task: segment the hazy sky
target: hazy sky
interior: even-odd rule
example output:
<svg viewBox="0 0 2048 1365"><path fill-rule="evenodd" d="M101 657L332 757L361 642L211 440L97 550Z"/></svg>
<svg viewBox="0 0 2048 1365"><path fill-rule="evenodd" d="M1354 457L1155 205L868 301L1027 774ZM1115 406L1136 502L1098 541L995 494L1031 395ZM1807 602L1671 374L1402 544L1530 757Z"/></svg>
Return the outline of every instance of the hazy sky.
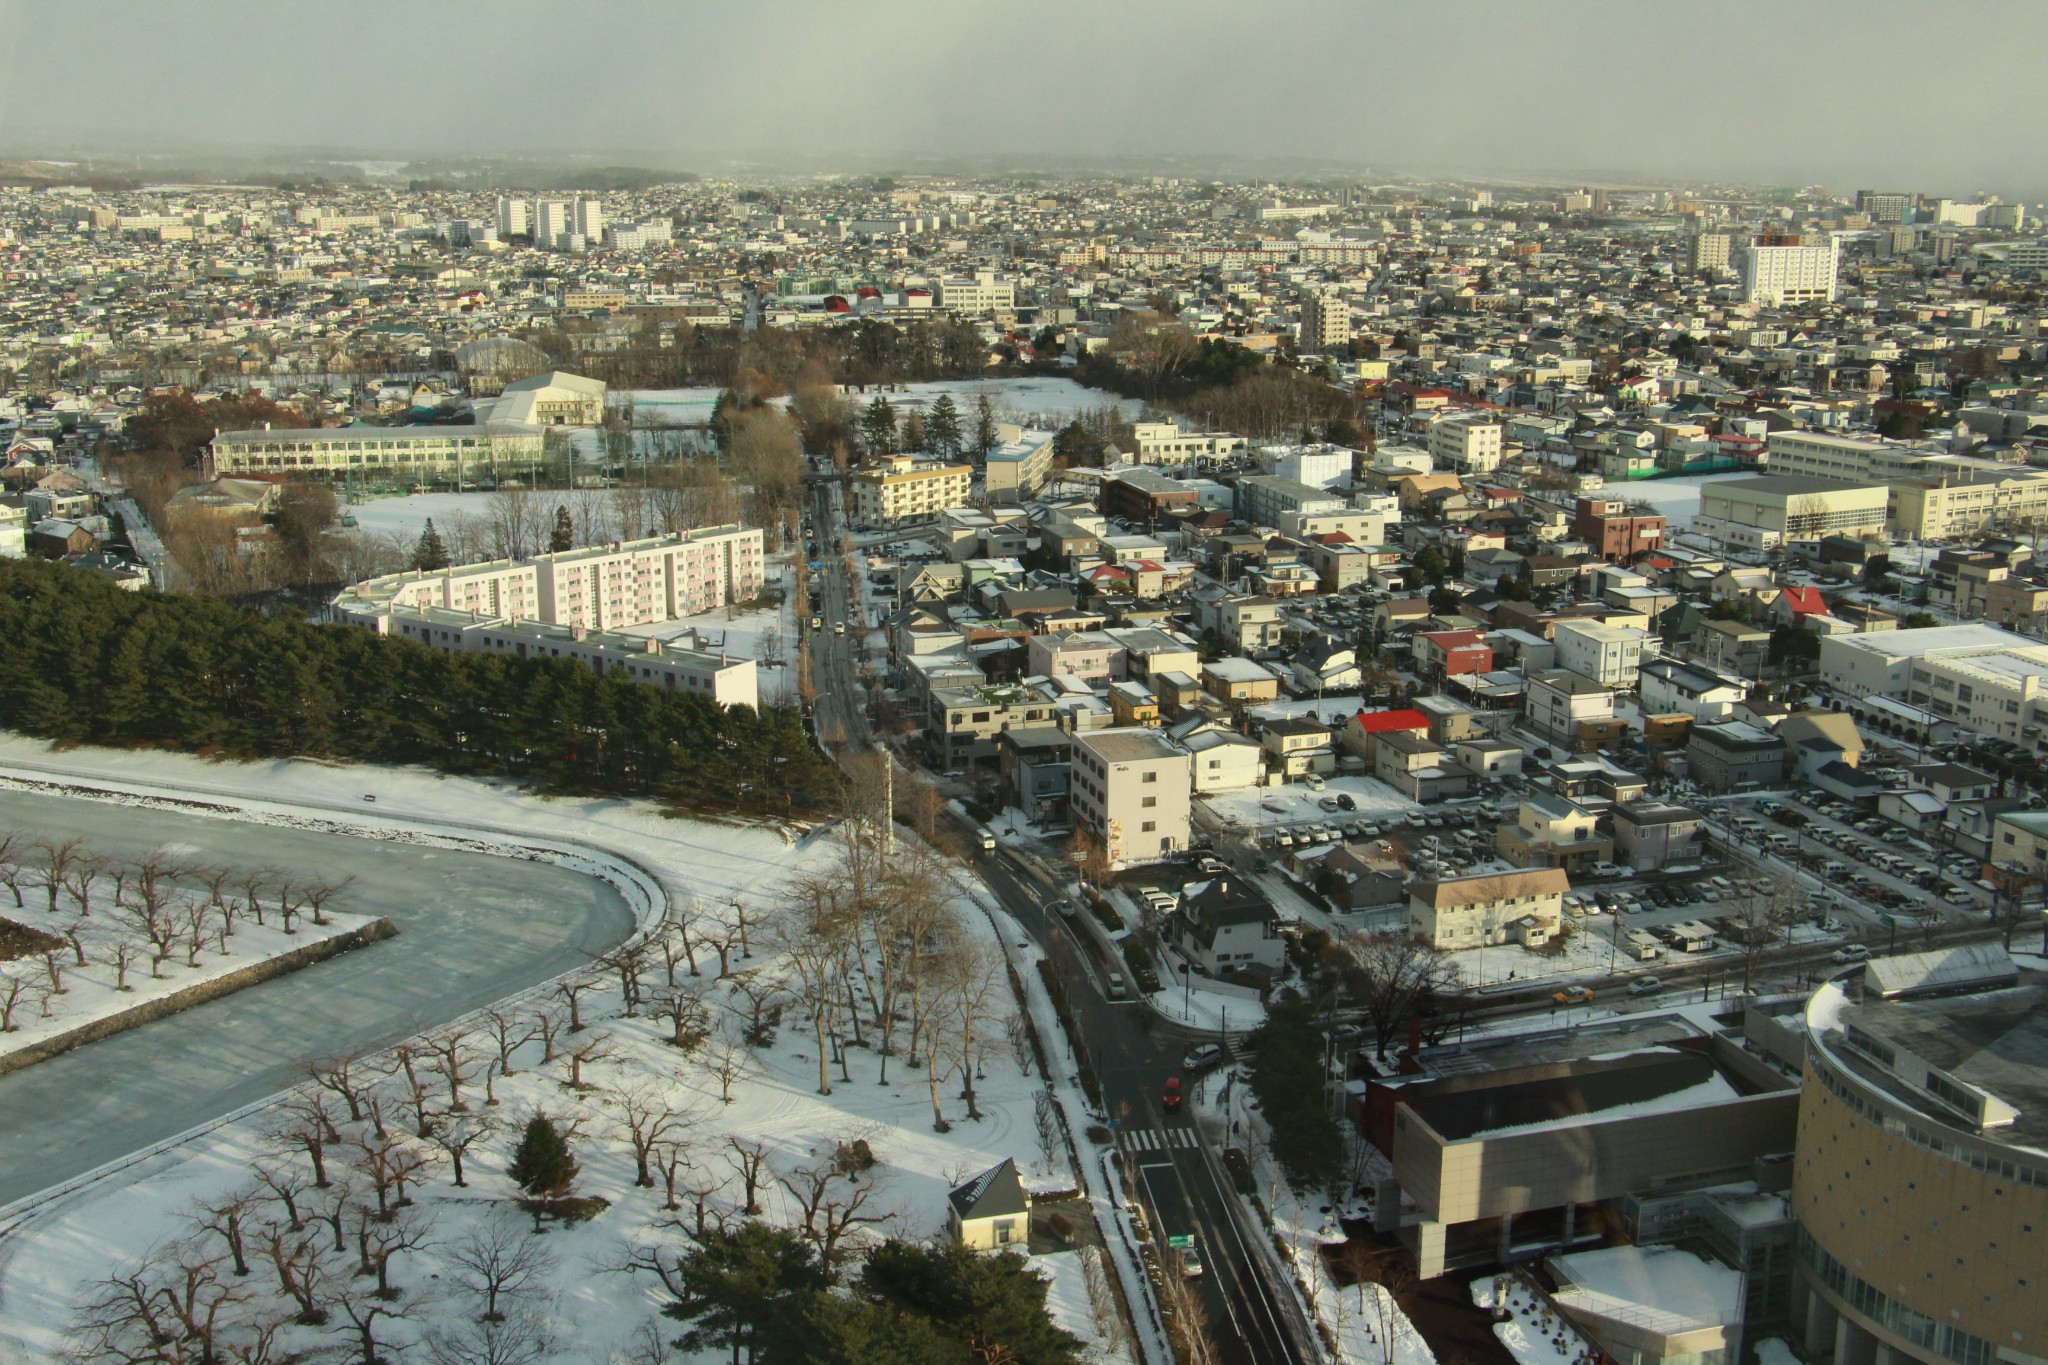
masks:
<svg viewBox="0 0 2048 1365"><path fill-rule="evenodd" d="M339 0L0 0L0 146L9 151L158 150L173 146L347 148L388 156L470 152L585 153L716 171L736 160L977 154L1019 158L1096 154L1314 158L1360 165L1513 173L1708 177L2036 197L2048 184L2039 153L2048 124L2048 2L1864 0L1238 0L1080 1L794 0Z"/></svg>

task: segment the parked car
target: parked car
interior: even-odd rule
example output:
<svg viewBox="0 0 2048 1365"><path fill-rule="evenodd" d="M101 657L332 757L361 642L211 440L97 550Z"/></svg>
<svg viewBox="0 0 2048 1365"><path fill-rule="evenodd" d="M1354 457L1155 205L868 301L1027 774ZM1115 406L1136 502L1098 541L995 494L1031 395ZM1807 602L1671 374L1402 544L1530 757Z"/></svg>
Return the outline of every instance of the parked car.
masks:
<svg viewBox="0 0 2048 1365"><path fill-rule="evenodd" d="M1355 798L1348 793L1339 793L1335 798L1339 809L1346 811L1356 811L1357 805Z"/></svg>

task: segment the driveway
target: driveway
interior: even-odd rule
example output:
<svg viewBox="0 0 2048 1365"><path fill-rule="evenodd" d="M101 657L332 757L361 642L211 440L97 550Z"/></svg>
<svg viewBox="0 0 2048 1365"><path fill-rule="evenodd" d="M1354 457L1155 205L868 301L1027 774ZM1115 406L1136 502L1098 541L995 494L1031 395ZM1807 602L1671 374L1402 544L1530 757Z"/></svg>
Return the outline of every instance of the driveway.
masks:
<svg viewBox="0 0 2048 1365"><path fill-rule="evenodd" d="M399 936L64 1054L0 1079L0 1206L175 1135L288 1087L303 1076L305 1062L359 1048L387 1045L565 972L622 940L633 927L632 911L614 888L552 864L330 835L35 794L0 791L0 827L80 837L99 852L130 856L164 844L188 858L282 867L325 878L356 877L346 909L391 916Z"/></svg>

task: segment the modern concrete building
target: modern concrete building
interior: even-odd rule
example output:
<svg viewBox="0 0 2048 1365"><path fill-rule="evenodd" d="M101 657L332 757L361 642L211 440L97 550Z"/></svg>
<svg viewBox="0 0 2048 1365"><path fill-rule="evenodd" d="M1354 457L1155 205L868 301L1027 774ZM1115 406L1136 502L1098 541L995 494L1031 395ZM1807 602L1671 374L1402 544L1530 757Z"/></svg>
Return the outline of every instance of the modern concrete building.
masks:
<svg viewBox="0 0 2048 1365"><path fill-rule="evenodd" d="M1011 427L1015 435L1009 435L987 455L984 473L984 486L989 501L999 505L1018 504L1035 496L1050 477L1053 465L1055 432Z"/></svg>
<svg viewBox="0 0 2048 1365"><path fill-rule="evenodd" d="M1271 475L1251 475L1240 479L1237 485L1236 511L1239 519L1255 526L1279 527L1283 515L1290 513L1342 513L1348 509L1344 497L1295 480Z"/></svg>
<svg viewBox="0 0 2048 1365"><path fill-rule="evenodd" d="M1015 309L1015 286L1013 281L993 271L977 271L971 276L941 278L937 283L934 301L937 307L963 314L1006 313Z"/></svg>
<svg viewBox="0 0 2048 1365"><path fill-rule="evenodd" d="M877 529L933 520L946 508L965 505L970 499L973 471L968 465L921 460L905 454L884 459L879 465L858 471L853 477L853 515L858 526Z"/></svg>
<svg viewBox="0 0 2048 1365"><path fill-rule="evenodd" d="M1686 752L1689 777L1707 791L1722 792L1777 785L1785 778L1789 747L1783 739L1769 731L1742 721L1731 721L1694 725L1689 737Z"/></svg>
<svg viewBox="0 0 2048 1365"><path fill-rule="evenodd" d="M333 600L333 610L344 620L364 620L386 610L438 608L496 618L605 631L672 620L759 598L764 580L763 532L726 525L667 536L534 556L525 560L496 560L428 572L410 571L357 583Z"/></svg>
<svg viewBox="0 0 2048 1365"><path fill-rule="evenodd" d="M1572 534L1589 545L1594 553L1611 563L1625 563L1664 547L1667 518L1647 507L1632 504L1623 499L1607 497L1581 497L1576 502Z"/></svg>
<svg viewBox="0 0 2048 1365"><path fill-rule="evenodd" d="M1302 301L1298 340L1302 352L1327 353L1348 351L1353 329L1351 307L1338 290L1331 288L1311 290Z"/></svg>
<svg viewBox="0 0 2048 1365"><path fill-rule="evenodd" d="M1562 668L1610 688L1627 691L1636 689L1643 656L1652 639L1645 631L1631 627L1609 625L1603 622L1563 620L1556 623L1553 632L1557 664Z"/></svg>
<svg viewBox="0 0 2048 1365"><path fill-rule="evenodd" d="M1615 854L1620 861L1640 872L1660 869L1669 866L1698 863L1702 854L1701 813L1689 807L1650 799L1639 799L1617 804L1609 811Z"/></svg>
<svg viewBox="0 0 2048 1365"><path fill-rule="evenodd" d="M1188 846L1190 834L1191 755L1171 745L1159 732L1148 728L1121 728L1075 734L1071 781L1071 808L1076 831L1091 836L1113 864L1143 863L1166 858Z"/></svg>
<svg viewBox="0 0 2048 1365"><path fill-rule="evenodd" d="M1823 637L1819 659L1820 679L1825 687L1851 697L1881 696L1905 700L1913 689L1912 671L1919 661L2004 653L2030 661L2048 660L2048 647L2006 630L1979 622L1956 625Z"/></svg>
<svg viewBox="0 0 2048 1365"><path fill-rule="evenodd" d="M1804 1010L1804 1064L1792 1198L1798 1229L1798 1263L1792 1321L1810 1359L1830 1356L1842 1365L1918 1362L1922 1365L2031 1365L2048 1359L2048 1304L2039 1281L2048 1268L2048 987L2038 973L2021 973L1996 945L1972 946L1877 960L1818 989Z"/></svg>
<svg viewBox="0 0 2048 1365"><path fill-rule="evenodd" d="M1774 548L1789 540L1817 540L1834 534L1876 539L1885 533L1890 491L1882 485L1848 485L1821 478L1775 475L1711 482L1703 486L1700 511L1691 524L1693 532L1734 547L1753 551Z"/></svg>
<svg viewBox="0 0 2048 1365"><path fill-rule="evenodd" d="M1583 1232L1609 1227L1607 1212L1633 1194L1737 1179L1793 1149L1798 1100L1793 1081L1745 1053L1739 1041L1668 1022L1642 1021L1583 1038L1531 1032L1483 1051L1449 1048L1419 1055L1415 1074L1370 1081L1363 1109L1367 1135L1391 1160L1392 1174L1378 1192L1376 1224L1411 1248L1423 1278L1473 1264L1498 1264L1518 1241L1571 1246ZM1519 873L1562 880L1564 873Z"/></svg>

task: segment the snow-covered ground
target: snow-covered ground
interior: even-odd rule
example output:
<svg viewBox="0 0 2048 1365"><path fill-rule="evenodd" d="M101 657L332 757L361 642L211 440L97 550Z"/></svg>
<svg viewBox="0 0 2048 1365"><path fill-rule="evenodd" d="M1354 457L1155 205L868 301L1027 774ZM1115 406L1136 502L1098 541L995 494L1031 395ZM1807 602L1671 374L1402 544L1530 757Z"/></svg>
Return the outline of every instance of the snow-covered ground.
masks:
<svg viewBox="0 0 2048 1365"><path fill-rule="evenodd" d="M458 516L484 516L495 493L479 492L441 492L370 498L349 504L342 510L356 519L357 528L367 533L389 537L408 547L418 539L427 521L432 519L443 536Z"/></svg>
<svg viewBox="0 0 2048 1365"><path fill-rule="evenodd" d="M1719 481L1755 477L1753 473L1741 471L1707 475L1696 475L1631 482L1615 481L1603 490L1604 494L1646 504L1665 516L1674 534L1687 528L1699 513L1704 489L1708 485Z"/></svg>
<svg viewBox="0 0 2048 1365"><path fill-rule="evenodd" d="M799 638L788 564L770 559L767 571L772 585L769 592L779 591L783 600L778 607L750 610L731 607L656 623L621 628L621 634L650 638L757 661L759 696L768 704L794 704L796 700L795 667Z"/></svg>
<svg viewBox="0 0 2048 1365"><path fill-rule="evenodd" d="M1075 1184L1062 1143L1046 1155L1034 1112L1045 1082L1020 1063L1004 1033L1008 988L994 990L974 1089L984 1118L968 1120L959 1075L945 1076L936 1095L951 1131L935 1132L929 1074L892 1057L886 1084L873 1049L849 1048L821 1094L818 1047L793 982L774 1042L750 1049L728 1046L737 1019L751 1010L737 981L717 978L717 955L699 943L700 977L680 967L677 986L701 994L713 1036L693 1053L669 1045L669 1023L624 1009L619 978L594 968L578 1005L587 1028L558 1034L553 1062L538 1038L514 1047L512 1073L492 1078L495 1107L480 1103L487 1048L480 1033L465 1086L472 1114L517 1123L539 1110L576 1126L577 1192L611 1201L593 1222L552 1232L544 1241L560 1265L526 1307L544 1316L558 1347L546 1360L603 1361L622 1351L659 1302L653 1278L607 1273L631 1247L682 1247L658 1188L638 1188L624 1117L640 1096L680 1120L675 1140L687 1157L679 1188L703 1184L714 1208L730 1212L742 1199L738 1162L757 1143L765 1162L759 1201L771 1221L802 1222L783 1179L834 1156L838 1143L867 1142L877 1162L872 1172L833 1184L841 1199L872 1186L868 1211L891 1214L875 1231L922 1238L942 1226L949 1184L1010 1157L1037 1188ZM832 876L838 854L833 836L667 819L654 807L623 801L543 800L504 785L399 769L349 769L341 800L333 767L295 762L216 765L181 756L80 749L59 754L31 741L0 737L0 765L62 771L95 781L222 797L260 812L310 808L399 829L468 825L541 838L570 837L635 861L671 893L730 926L733 901L753 906L753 958L733 963L756 982L787 967L763 924L794 878ZM305 1171L306 1157L266 1139L284 1117L268 1109L225 1123L34 1210L0 1247L0 1359L51 1359L88 1286L189 1229L192 1208L242 1189L259 1157L273 1171ZM418 1213L436 1224L432 1241L395 1259L403 1318L380 1322L379 1339L403 1346L474 1311L454 1289L453 1247L468 1231L500 1213L514 1192L505 1172L513 1133L490 1132L469 1152L462 1189L441 1161L411 1191ZM964 881L954 901L961 942L1006 952L1022 933L969 897ZM335 1343L334 1329L289 1328L293 1346ZM659 956L646 972L651 997L669 989ZM410 1093L398 1080L386 1116L409 1114ZM543 988L510 1006L531 1017L548 1001ZM1044 1028L1049 1010L1026 969L1032 1012ZM329 1147L330 1172L351 1167L346 1141ZM1081 1120L1068 1076L1059 1076L1053 1089ZM265 1267L246 1284L265 1295L278 1285ZM573 1053L584 1052L583 1090L569 1084ZM342 1122L351 1141L374 1141L365 1124ZM437 1073L422 1080L441 1102L448 1082ZM377 796L374 817L356 804L360 792ZM737 1071L727 1104L718 1070ZM1062 1278L1058 1299L1070 1314L1074 1294ZM408 1144L432 1159L432 1145Z"/></svg>
<svg viewBox="0 0 2048 1365"><path fill-rule="evenodd" d="M1494 1333L1521 1365L1565 1365L1595 1358L1596 1349L1527 1282L1509 1273L1471 1281L1472 1302L1481 1309L1493 1310L1503 1300L1510 1317L1495 1324Z"/></svg>
<svg viewBox="0 0 2048 1365"><path fill-rule="evenodd" d="M957 380L870 387L866 392L848 392L848 401L863 406L877 396L885 397L901 416L907 408L927 408L943 394L951 394L964 419L970 421L980 394L991 396L1000 420L1026 421L1037 417L1064 423L1080 413L1115 403L1128 421L1142 413L1143 403L1054 376L975 380ZM607 400L614 408L629 400L634 405L636 422L643 425L694 426L708 424L720 391L716 386L674 389L614 391Z"/></svg>
<svg viewBox="0 0 2048 1365"><path fill-rule="evenodd" d="M74 898L60 893L58 914L52 917L40 892L27 894L25 909L0 904L0 916L61 939L67 927L75 928L87 961L82 967L68 942L54 952L58 976L54 987L43 957L28 956L0 963L0 1004L15 998L10 1031L0 1032L0 1057L14 1053L85 1025L283 955L354 931L375 916L348 913L340 897L325 909L322 925L298 910L288 934L273 902L265 895L263 924L245 912L232 889L224 898L236 913L231 926L207 903L203 887L190 907L165 911L157 921L166 937L159 949L114 910L112 881L103 879L96 890L97 910L81 918ZM122 971L115 943L126 940L126 970Z"/></svg>

